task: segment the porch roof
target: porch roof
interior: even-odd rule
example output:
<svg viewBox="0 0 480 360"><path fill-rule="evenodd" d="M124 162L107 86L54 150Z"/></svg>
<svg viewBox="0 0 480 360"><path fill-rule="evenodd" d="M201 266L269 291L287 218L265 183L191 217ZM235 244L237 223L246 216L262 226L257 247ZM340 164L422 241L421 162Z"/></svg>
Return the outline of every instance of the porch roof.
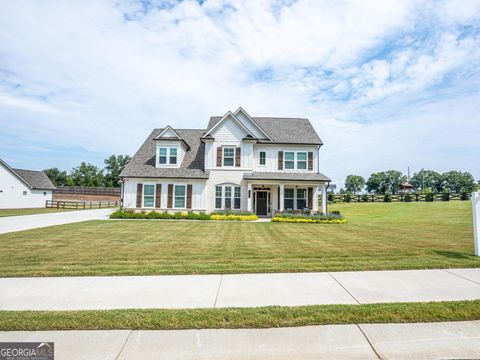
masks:
<svg viewBox="0 0 480 360"><path fill-rule="evenodd" d="M252 172L254 173L244 175L244 180L266 180L289 181L309 181L326 182L330 182L331 180L323 174L319 173L295 173L273 172Z"/></svg>

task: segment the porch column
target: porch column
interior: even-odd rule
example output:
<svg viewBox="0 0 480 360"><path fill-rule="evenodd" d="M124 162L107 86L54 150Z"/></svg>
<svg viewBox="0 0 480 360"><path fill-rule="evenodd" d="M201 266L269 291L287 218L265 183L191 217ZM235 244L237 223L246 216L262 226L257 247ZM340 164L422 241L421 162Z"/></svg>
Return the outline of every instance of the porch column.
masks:
<svg viewBox="0 0 480 360"><path fill-rule="evenodd" d="M252 189L252 185L251 183L247 183L247 211L251 212L252 211L253 193Z"/></svg>
<svg viewBox="0 0 480 360"><path fill-rule="evenodd" d="M280 189L280 194L279 205L279 209L280 211L284 211L284 184L281 184L279 185Z"/></svg>
<svg viewBox="0 0 480 360"><path fill-rule="evenodd" d="M327 213L327 187L325 183L322 187L322 213L325 214Z"/></svg>
<svg viewBox="0 0 480 360"><path fill-rule="evenodd" d="M313 191L313 195L312 200L313 204L311 204L312 210L314 212L318 212L319 193L319 188L318 186L314 186Z"/></svg>

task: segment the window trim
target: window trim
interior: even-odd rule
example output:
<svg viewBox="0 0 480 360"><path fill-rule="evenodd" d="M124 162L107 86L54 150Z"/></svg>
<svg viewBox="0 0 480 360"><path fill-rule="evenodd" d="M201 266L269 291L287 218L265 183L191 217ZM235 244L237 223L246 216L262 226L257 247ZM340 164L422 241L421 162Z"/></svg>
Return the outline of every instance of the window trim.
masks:
<svg viewBox="0 0 480 360"><path fill-rule="evenodd" d="M222 146L222 167L225 167L230 168L235 167L236 148L235 146L230 146L230 145L228 146ZM227 157L232 159L232 165L225 165L225 149L231 149L233 150L233 154L232 157Z"/></svg>
<svg viewBox="0 0 480 360"><path fill-rule="evenodd" d="M296 153L296 157L295 166L297 170L308 170L308 152L306 151L297 151ZM305 162L305 168L300 169L299 167L298 169L298 164L300 161L303 162ZM301 154L299 153L305 154L305 160L299 160L298 158L298 154Z"/></svg>
<svg viewBox="0 0 480 360"><path fill-rule="evenodd" d="M176 166L178 165L179 149L177 146L158 146L158 158L157 162L158 166L168 166L172 165ZM166 162L161 164L160 159L160 153L161 149L166 149L166 156L165 154ZM171 162L171 157L172 159L171 153L171 149L175 149L176 150L176 154L175 159L176 157L176 162L174 163Z"/></svg>
<svg viewBox="0 0 480 360"><path fill-rule="evenodd" d="M299 210L298 205L298 190L304 190L305 192L305 204L306 204L305 208L309 208L310 205L308 201L308 187L302 187L285 187L284 190L284 194L283 199L284 197L284 202L283 206L284 210L287 210L287 207L285 205L285 200L293 200L293 210ZM285 195L285 190L286 190L289 189L293 190L293 198L287 198Z"/></svg>
<svg viewBox="0 0 480 360"><path fill-rule="evenodd" d="M294 151L284 151L284 170L296 170L296 160L295 162L296 156L296 152ZM287 153L289 153L293 154L293 160L288 160L286 159L287 155ZM293 163L293 167L291 168L287 168L287 162L291 162Z"/></svg>
<svg viewBox="0 0 480 360"><path fill-rule="evenodd" d="M215 185L214 208L216 210L240 210L242 202L241 197L242 193L242 189L241 185L236 184L232 183L222 183L224 184ZM230 197L231 201L231 207L228 209L226 209L226 187L230 187L231 189ZM216 191L217 187L221 188L222 192L221 197L221 207L217 207L216 201L218 197ZM240 206L239 208L235 208L235 198L240 199ZM238 188L239 190L240 195L239 197L235 197L235 189Z"/></svg>
<svg viewBox="0 0 480 360"><path fill-rule="evenodd" d="M300 210L298 207L298 200L305 200L305 207L303 208L308 208L308 189L306 188L300 187L302 188L296 188L295 191L295 202L296 210ZM298 195L298 191L300 190L304 190L305 192L305 198L299 198Z"/></svg>
<svg viewBox="0 0 480 360"><path fill-rule="evenodd" d="M293 204L292 209L295 210L296 203L295 199L296 195L296 192L294 187L285 187L284 190L283 198L284 202L283 207L286 211L287 209L286 205L285 207L285 202L287 199L289 200L293 200ZM289 197L287 198L285 195L285 190L292 190L293 192L293 197Z"/></svg>
<svg viewBox="0 0 480 360"><path fill-rule="evenodd" d="M187 191L187 184L183 184L174 184L173 193L173 201L172 208L175 209L186 209ZM176 204L176 189L179 185L180 186L184 187L184 197L183 195L184 200L183 207L177 207ZM193 197L193 194L192 195Z"/></svg>
<svg viewBox="0 0 480 360"><path fill-rule="evenodd" d="M259 156L258 154L259 162L259 166L266 166L266 151L262 150L258 152ZM264 155L264 164L262 164L262 152Z"/></svg>
<svg viewBox="0 0 480 360"><path fill-rule="evenodd" d="M221 185L216 185L215 188L214 205L214 209L219 209L219 210L223 208L223 195L224 197L223 186ZM220 199L220 207L217 207L217 203L216 201L219 197ZM217 188L220 188L220 197L217 196Z"/></svg>
<svg viewBox="0 0 480 360"><path fill-rule="evenodd" d="M313 170L308 170L308 156L309 150L283 150L283 170L289 170L289 171L293 170L297 170L310 172ZM298 165L299 161L298 158L298 154L301 154L299 153L305 154L305 160L300 160L300 162L304 162L305 164L305 168L299 168ZM289 153L294 153L293 160L286 160L286 154ZM288 163L286 162L293 162L293 168L287 168L286 164Z"/></svg>
<svg viewBox="0 0 480 360"><path fill-rule="evenodd" d="M155 208L155 197L156 187L156 183L143 183L142 186L142 208ZM153 197L153 206L145 206L145 186L153 186L154 188L153 195L148 195L150 198L150 196Z"/></svg>

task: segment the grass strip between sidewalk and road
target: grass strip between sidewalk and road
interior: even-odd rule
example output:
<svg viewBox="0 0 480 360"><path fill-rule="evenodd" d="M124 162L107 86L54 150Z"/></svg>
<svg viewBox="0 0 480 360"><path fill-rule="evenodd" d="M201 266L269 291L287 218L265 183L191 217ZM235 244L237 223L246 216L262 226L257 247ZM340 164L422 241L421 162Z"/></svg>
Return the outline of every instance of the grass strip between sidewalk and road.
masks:
<svg viewBox="0 0 480 360"><path fill-rule="evenodd" d="M461 301L418 303L394 303L351 305L328 305L288 307L230 308L181 310L159 309L146 309L67 311L0 311L0 331L41 330L79 330L122 329L190 329L223 328L264 328L335 324L382 323L401 323L480 320L480 300L473 301Z"/></svg>

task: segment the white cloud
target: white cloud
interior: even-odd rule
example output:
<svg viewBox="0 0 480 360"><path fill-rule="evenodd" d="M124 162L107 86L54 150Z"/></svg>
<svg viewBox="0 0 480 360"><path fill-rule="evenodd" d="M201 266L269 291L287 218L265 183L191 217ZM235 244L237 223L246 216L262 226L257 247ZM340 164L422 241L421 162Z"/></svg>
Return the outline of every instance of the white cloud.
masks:
<svg viewBox="0 0 480 360"><path fill-rule="evenodd" d="M447 2L387 1L324 1L302 0L283 6L278 1L207 1L202 6L192 0L176 4L155 1L145 9L139 2L129 1L62 2L48 1L3 2L0 6L0 121L7 137L18 136L18 147L28 141L31 147L40 138L54 148L77 146L93 158L85 159L100 164L102 158L111 153L133 153L152 128L168 124L178 127L204 127L210 115L219 114L241 105L254 115L309 116L325 141L326 173L339 182L348 173L404 166L401 136L390 139L391 133L409 131L410 157L417 150L436 164L463 168L480 177L480 167L469 163L470 154L445 161L445 150L455 148L464 140L460 129L444 139L434 138L426 149L423 139L427 130L442 134L448 123L447 114L463 116L456 120L471 132L478 130L478 114L465 100L479 101L477 65L480 60L478 30L480 1L462 2L462 6ZM60 164L44 163L68 168L77 164L82 152L76 150L71 162L64 156ZM453 77L453 84L439 86ZM382 144L382 157L375 144ZM14 153L3 147L1 153ZM458 109L456 113L447 112L451 108Z"/></svg>

